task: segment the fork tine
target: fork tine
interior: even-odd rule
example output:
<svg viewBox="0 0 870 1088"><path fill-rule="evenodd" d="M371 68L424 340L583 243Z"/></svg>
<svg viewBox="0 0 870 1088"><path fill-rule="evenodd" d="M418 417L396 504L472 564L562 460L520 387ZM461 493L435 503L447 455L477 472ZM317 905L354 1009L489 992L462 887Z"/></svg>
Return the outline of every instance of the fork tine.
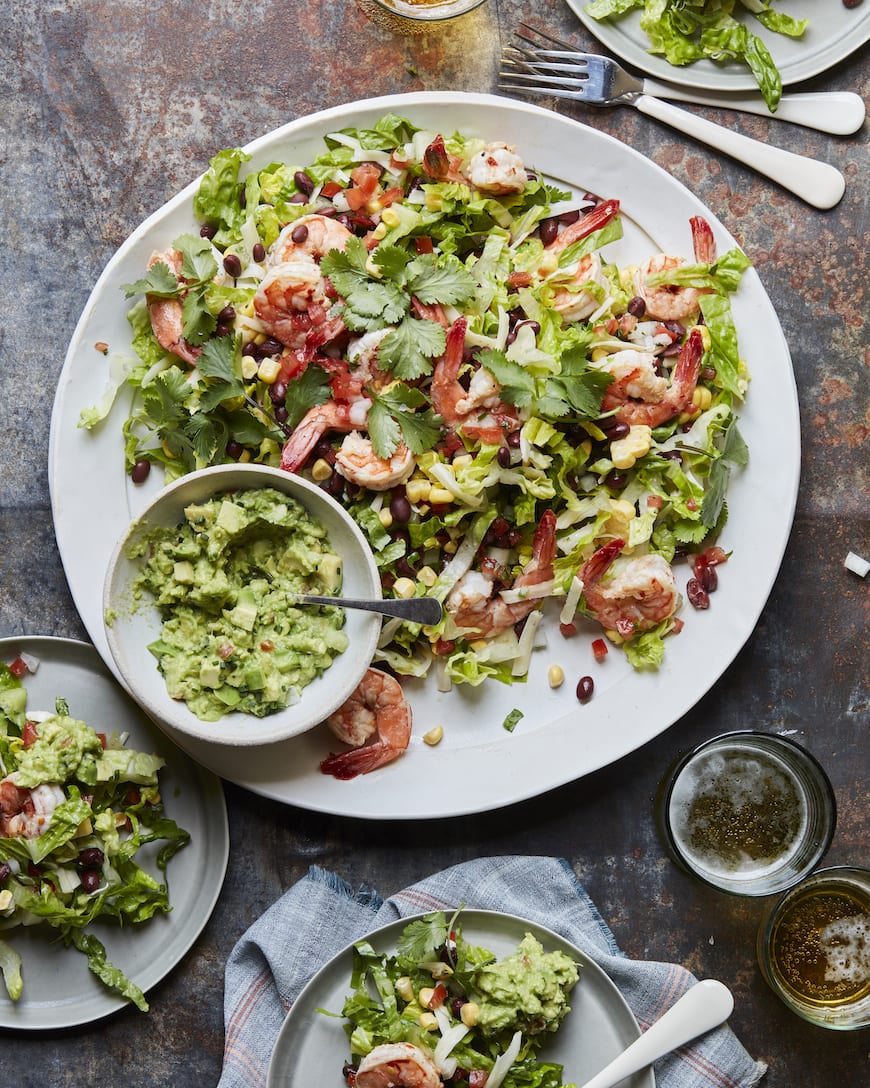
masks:
<svg viewBox="0 0 870 1088"><path fill-rule="evenodd" d="M517 31L517 36L523 40L528 41L535 46L537 43L527 36L528 33L535 34L549 42L563 49L569 50L575 53L582 52L578 50L570 43L555 37L536 27L526 22L522 22L518 25L526 34L521 33Z"/></svg>
<svg viewBox="0 0 870 1088"><path fill-rule="evenodd" d="M528 71L544 73L551 72L566 73L567 78L563 81L570 85L580 80L589 80L589 75L584 66L579 65L537 61L518 60L503 54L502 59L502 65L511 67L522 68Z"/></svg>
<svg viewBox="0 0 870 1088"><path fill-rule="evenodd" d="M498 88L502 90L517 92L524 94L537 94L551 97L575 100L579 97L577 91L556 88L527 85L515 85L503 83L498 83Z"/></svg>
<svg viewBox="0 0 870 1088"><path fill-rule="evenodd" d="M504 72L500 72L500 78L507 78L517 80L525 84L537 83L558 86L571 90L576 93L582 94L587 84L585 79L573 79L560 76L550 76L538 73L525 73L516 71Z"/></svg>

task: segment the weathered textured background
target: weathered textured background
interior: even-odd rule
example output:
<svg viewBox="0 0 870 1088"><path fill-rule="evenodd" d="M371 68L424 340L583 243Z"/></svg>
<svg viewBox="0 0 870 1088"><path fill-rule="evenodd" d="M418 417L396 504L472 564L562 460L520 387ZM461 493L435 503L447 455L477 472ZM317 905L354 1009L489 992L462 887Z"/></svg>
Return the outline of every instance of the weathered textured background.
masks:
<svg viewBox="0 0 870 1088"><path fill-rule="evenodd" d="M811 1027L791 1016L766 988L755 965L754 940L762 905L700 888L667 862L652 825L651 804L657 781L675 752L723 730L749 725L791 731L824 762L837 792L841 818L828 862L868 864L868 585L842 568L847 550L870 554L868 523L867 130L838 139L771 120L706 111L714 120L837 164L849 179L846 196L835 210L819 213L742 167L627 109L584 113L583 121L619 137L656 161L701 197L750 254L778 311L792 351L802 407L803 478L793 536L767 608L745 649L705 699L662 737L615 765L547 796L490 815L432 823L372 824L296 811L227 785L233 848L225 890L208 927L181 966L154 991L148 1017L130 1012L72 1032L2 1037L3 1071L22 1087L103 1084L200 1086L218 1081L221 1062L223 965L234 942L258 914L315 862L389 893L434 869L480 854L557 853L569 858L629 955L676 960L732 986L737 1002L732 1024L753 1055L769 1061L768 1088L847 1088L867 1084L868 1033L839 1034ZM440 32L401 34L368 15L365 0L270 3L72 0L38 3L6 0L0 44L0 298L0 637L26 633L86 638L69 597L52 530L45 463L54 387L75 322L106 260L138 222L203 170L215 150L248 141L295 117L353 99L418 89L494 90L499 53L519 19L533 18L587 48L593 43L562 0L494 0ZM807 86L867 93L870 64L856 55Z"/></svg>

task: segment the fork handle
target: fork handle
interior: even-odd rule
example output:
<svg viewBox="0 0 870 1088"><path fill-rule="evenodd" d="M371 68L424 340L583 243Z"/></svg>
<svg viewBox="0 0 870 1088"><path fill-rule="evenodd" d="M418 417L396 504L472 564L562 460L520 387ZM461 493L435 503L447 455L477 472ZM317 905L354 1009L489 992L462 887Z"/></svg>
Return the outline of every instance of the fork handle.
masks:
<svg viewBox="0 0 870 1088"><path fill-rule="evenodd" d="M839 202L845 192L845 178L836 168L828 164L762 143L647 95L640 95L633 103L640 111L726 154L765 175L813 206L822 209L830 209Z"/></svg>
<svg viewBox="0 0 870 1088"><path fill-rule="evenodd" d="M646 78L643 84L644 93L660 98L755 114L812 128L835 135L846 135L857 131L864 122L866 111L864 100L853 92L808 92L782 95L776 113L771 113L761 96L736 96L731 93L697 92Z"/></svg>

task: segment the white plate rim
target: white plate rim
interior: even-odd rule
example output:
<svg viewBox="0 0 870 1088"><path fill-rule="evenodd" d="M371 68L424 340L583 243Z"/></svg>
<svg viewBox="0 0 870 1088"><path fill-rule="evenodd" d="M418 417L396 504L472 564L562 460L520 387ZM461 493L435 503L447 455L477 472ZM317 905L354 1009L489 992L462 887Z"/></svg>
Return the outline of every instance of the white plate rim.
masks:
<svg viewBox="0 0 870 1088"><path fill-rule="evenodd" d="M178 891L179 873L186 856L198 850L197 829L187 826L192 841L170 861L167 871L172 911L165 917L152 920L172 926L177 918L183 928L178 936L171 937L148 922L140 933L132 934L141 955L153 945L153 954L139 972L125 972L146 994L166 978L194 946L213 913L223 885L229 857L229 830L226 804L220 780L209 771L188 761L128 699L130 717L117 727L132 730L133 739L147 735L149 746L168 760L162 776L177 774L181 766L199 795L206 852L199 858L202 875L195 898L183 903ZM94 1022L125 1009L144 1016L132 1004L104 986L85 967L88 993L35 1002L29 1001L28 972L34 966L32 941L23 957L24 992L16 1004L0 992L0 1029L16 1032L71 1028ZM127 700L91 643L56 636L26 635L0 638L0 659L8 664L18 652L28 653L39 659L38 671L23 683L32 685L59 666L68 667L86 676L95 693ZM49 948L50 931L40 926L38 952L45 937L44 960L55 970L66 960L80 969L85 957L73 948ZM107 927L100 935L107 947L108 959L112 960L113 943ZM166 814L173 817L173 799L166 797ZM3 933L15 947L17 929ZM116 965L125 970L123 957L116 957ZM64 691L56 691L56 697L64 697ZM75 716L78 704L70 707ZM155 999L149 1001L153 1011Z"/></svg>
<svg viewBox="0 0 870 1088"><path fill-rule="evenodd" d="M688 640L671 640L663 667L655 674L634 674L624 699L608 702L619 675L621 654L612 653L598 683L612 685L583 708L561 691L560 717L548 720L550 748L542 749L531 708L526 723L509 736L499 730L504 714L490 711L488 724L475 709L475 727L491 726L488 735L467 735L465 747L426 748L418 734L437 723L430 713L455 716L438 704L417 727L408 752L397 763L346 783L322 776L317 765L331 748L324 731L315 730L281 744L226 754L165 729L184 750L221 776L264 796L311 810L366 818L425 819L490 810L538 795L617 760L670 727L710 689L751 635L778 572L793 520L800 473L800 433L797 394L788 347L772 306L754 269L747 272L734 306L749 319L739 326L750 355L765 358L765 367L753 369L753 386L740 420L764 441L751 455L765 469L754 473L751 487L739 476L731 489L764 521L765 547L750 568L746 549L735 551L728 574L738 566L740 612L728 607L714 638L707 631L703 683L692 665L675 675ZM557 177L578 169L585 179L616 187L608 170L619 175L618 190L625 218L655 215L655 243L664 250L685 250L690 215L706 215L721 248L736 243L709 209L668 173L613 137L535 105L491 95L456 92L425 92L387 96L343 105L295 120L246 146L247 151L270 162L270 152L345 124L369 122L390 111L409 114L419 125L451 118L443 126L479 130L493 139L508 134L532 164ZM58 545L74 600L97 649L112 668L100 617L91 596L91 582L103 580L97 554L87 554L90 571L83 568L77 512L92 499L92 480L79 462L83 455L99 470L96 455L80 445L90 437L75 427L79 409L97 400L103 381L88 369L92 340L102 340L98 302L123 261L143 260L149 231L172 226L162 221L188 202L198 183L194 181L136 229L107 265L91 295L71 341L55 398L50 434L49 479ZM660 687L669 680L679 686L679 699L663 714ZM774 418L757 419L767 387L780 407ZM117 441L107 440L111 458L120 456L120 428L116 414ZM86 545L99 552L100 537L94 530ZM540 161L555 156L555 170ZM113 319L125 308L113 304ZM595 730L583 729L584 715ZM508 689L521 697L520 684Z"/></svg>
<svg viewBox="0 0 870 1088"><path fill-rule="evenodd" d="M581 964L580 979L572 993L572 1011L556 1038L564 1045L571 1045L565 1027L582 1034L577 1047L590 1045L582 1037L583 1022L580 1009L575 1008L577 998L592 998L601 1009L607 1001L620 1018L616 1029L623 1037L620 1044L627 1046L641 1035L640 1028L623 995L604 969L568 939L545 926L514 914L484 909L462 909L460 917L464 937L474 944L489 947L486 940L499 930L498 937L505 940L509 935L515 949L526 933L531 933L544 945L545 951L561 950ZM285 1079L285 1072L293 1072L282 1067L286 1052L292 1049L299 1034L306 1031L307 1024L296 1024L321 1008L328 1008L323 992L331 975L341 975L345 981L344 992L349 992L353 949L359 941L368 941L378 951L393 949L396 939L408 925L431 911L399 918L353 940L323 964L301 990L281 1026L270 1059L266 1088L284 1088L293 1081ZM626 1079L626 1088L656 1088L653 1070L649 1068ZM600 1055L601 1066L614 1057L614 1053ZM567 1078L576 1076L578 1070L565 1068ZM541 1056L546 1057L549 1048L545 1045Z"/></svg>
<svg viewBox="0 0 870 1088"><path fill-rule="evenodd" d="M720 64L706 59L681 67L669 64L662 56L649 54L646 48L647 38L639 29L640 10L634 11L619 19L598 21L584 11L590 0L566 0L567 4L587 30L618 58L649 75L672 84L721 91L758 91L755 79L745 66L733 60ZM767 44L780 71L784 88L823 73L861 48L870 38L870 10L847 9L837 2L834 11L825 13L837 26L813 48L806 42L794 42L766 29L746 15L754 30ZM783 0L779 9L797 18L809 18L811 22L804 36L813 34L813 0ZM816 26L823 21L815 4ZM824 30L830 30L829 23L824 23Z"/></svg>

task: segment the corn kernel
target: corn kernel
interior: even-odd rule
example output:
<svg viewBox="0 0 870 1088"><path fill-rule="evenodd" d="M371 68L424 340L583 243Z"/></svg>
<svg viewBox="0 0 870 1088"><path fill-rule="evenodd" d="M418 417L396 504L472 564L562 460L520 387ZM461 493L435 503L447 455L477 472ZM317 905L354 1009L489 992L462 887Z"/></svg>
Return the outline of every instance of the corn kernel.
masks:
<svg viewBox="0 0 870 1088"><path fill-rule="evenodd" d="M450 978L454 973L453 969L450 965L440 961L438 961L427 965L430 973L434 979L439 980Z"/></svg>
<svg viewBox="0 0 870 1088"><path fill-rule="evenodd" d="M450 468L455 472L464 470L470 467L473 463L474 459L471 454L462 454L456 456L451 463Z"/></svg>
<svg viewBox="0 0 870 1088"><path fill-rule="evenodd" d="M433 505L442 505L451 503L455 500L452 492L445 488L435 486L430 488L428 498L428 502Z"/></svg>
<svg viewBox="0 0 870 1088"><path fill-rule="evenodd" d="M311 470L312 479L317 482L321 482L331 477L333 472L332 467L326 459L322 458L318 458L314 463Z"/></svg>
<svg viewBox="0 0 870 1088"><path fill-rule="evenodd" d="M554 664L549 667L548 672L548 678L549 686L554 689L560 687L564 680L564 672L561 666Z"/></svg>
<svg viewBox="0 0 870 1088"><path fill-rule="evenodd" d="M251 380L256 376L258 369L258 362L252 355L245 355L242 357L241 364L243 377L247 380Z"/></svg>
<svg viewBox="0 0 870 1088"><path fill-rule="evenodd" d="M377 224L377 225L372 233L372 237L377 240L382 240L388 232L388 226L382 222Z"/></svg>
<svg viewBox="0 0 870 1088"><path fill-rule="evenodd" d="M169 448L165 440L161 444L161 448L166 457L170 459L174 459L175 455Z"/></svg>
<svg viewBox="0 0 870 1088"><path fill-rule="evenodd" d="M547 275L555 272L558 268L558 254L551 252L545 252L538 270L540 274Z"/></svg>
<svg viewBox="0 0 870 1088"><path fill-rule="evenodd" d="M411 504L417 504L428 500L431 487L430 483L427 479L412 478L406 484L405 488L406 496Z"/></svg>
<svg viewBox="0 0 870 1088"><path fill-rule="evenodd" d="M389 228L397 227L401 221L400 217L394 209L388 207L383 210L381 217L381 222L386 224Z"/></svg>
<svg viewBox="0 0 870 1088"><path fill-rule="evenodd" d="M395 987L396 991L401 998L406 1002L414 1001L415 997L412 981L409 976L403 976L396 980Z"/></svg>
<svg viewBox="0 0 870 1088"><path fill-rule="evenodd" d="M76 830L74 837L78 838L87 836L93 833L93 826L90 818L85 818Z"/></svg>
<svg viewBox="0 0 870 1088"><path fill-rule="evenodd" d="M451 540L444 544L442 549L445 554L452 555L456 553L458 546L456 542Z"/></svg>
<svg viewBox="0 0 870 1088"><path fill-rule="evenodd" d="M397 597L404 599L409 599L415 596L416 588L415 583L411 578L403 577L396 580L393 587L394 592Z"/></svg>
<svg viewBox="0 0 870 1088"><path fill-rule="evenodd" d="M593 362L597 362L607 357L609 353L606 349L602 347L594 348L591 354L591 359Z"/></svg>
<svg viewBox="0 0 870 1088"><path fill-rule="evenodd" d="M267 358L260 362L257 372L258 378L266 384L273 384L277 379L280 372L280 364L277 359L271 358Z"/></svg>
<svg viewBox="0 0 870 1088"><path fill-rule="evenodd" d="M443 739L443 727L439 725L423 734L423 739L426 744L430 746L436 746Z"/></svg>
<svg viewBox="0 0 870 1088"><path fill-rule="evenodd" d="M380 211L381 211L382 205L381 200L379 196L374 196L368 200L365 206L365 209L368 215L373 215Z"/></svg>
<svg viewBox="0 0 870 1088"><path fill-rule="evenodd" d="M422 987L418 993L417 998L420 1005L424 1008L428 1008L434 995L434 988L428 987Z"/></svg>
<svg viewBox="0 0 870 1088"><path fill-rule="evenodd" d="M381 279L383 274L381 269L374 257L374 253L370 253L366 258L365 267L367 273L374 279Z"/></svg>
<svg viewBox="0 0 870 1088"><path fill-rule="evenodd" d="M0 892L0 911L5 911L13 904L13 897L11 891L5 889Z"/></svg>
<svg viewBox="0 0 870 1088"><path fill-rule="evenodd" d="M253 344L260 345L266 341L267 337L266 333L257 333L253 339Z"/></svg>
<svg viewBox="0 0 870 1088"><path fill-rule="evenodd" d="M247 449L244 449L237 459L237 463L249 463L251 459L251 451Z"/></svg>
<svg viewBox="0 0 870 1088"><path fill-rule="evenodd" d="M699 386L694 389L692 400L694 406L701 411L705 411L711 406L712 400L712 393L707 387Z"/></svg>
<svg viewBox="0 0 870 1088"><path fill-rule="evenodd" d="M460 1019L463 1024L468 1027L474 1027L478 1021L480 1010L479 1005L475 1002L471 1001L467 1001L460 1007Z"/></svg>
<svg viewBox="0 0 870 1088"><path fill-rule="evenodd" d="M487 646L487 639L478 639L470 642L470 647L473 651L478 652L484 650Z"/></svg>
<svg viewBox="0 0 870 1088"><path fill-rule="evenodd" d="M437 580L438 576L434 569L427 565L421 568L417 574L418 581L422 584L428 587L432 587Z"/></svg>
<svg viewBox="0 0 870 1088"><path fill-rule="evenodd" d="M378 517L381 524L385 529L389 529L392 525L394 520L389 507L382 507L378 512Z"/></svg>
<svg viewBox="0 0 870 1088"><path fill-rule="evenodd" d="M421 1014L418 1021L419 1026L426 1031L434 1031L438 1026L438 1021L434 1013L428 1011Z"/></svg>
<svg viewBox="0 0 870 1088"><path fill-rule="evenodd" d="M615 469L622 470L630 468L635 464L637 459L645 455L651 447L651 428L646 425L632 425L627 436L612 442L610 446L611 458Z"/></svg>
<svg viewBox="0 0 870 1088"><path fill-rule="evenodd" d="M603 530L606 534L627 539L629 533L631 521L637 516L634 504L626 500L619 499L610 501L611 515L606 523Z"/></svg>

